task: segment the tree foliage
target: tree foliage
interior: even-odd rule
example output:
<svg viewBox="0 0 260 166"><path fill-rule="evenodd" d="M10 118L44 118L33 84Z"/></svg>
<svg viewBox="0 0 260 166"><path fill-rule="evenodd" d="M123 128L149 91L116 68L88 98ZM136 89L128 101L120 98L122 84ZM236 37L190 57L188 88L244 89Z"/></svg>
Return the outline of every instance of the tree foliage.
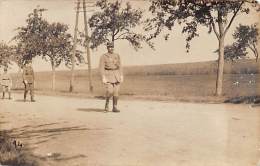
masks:
<svg viewBox="0 0 260 166"><path fill-rule="evenodd" d="M258 58L258 52L257 48L258 38L258 30L255 24L248 26L250 25L242 25L240 24L236 29L234 33L233 34L234 41L232 45L225 46L225 50L224 55L225 53L225 59L228 60L234 61L238 59L246 58L249 53L248 50L251 50L253 53L256 59L257 62ZM218 51L217 49L216 53Z"/></svg>
<svg viewBox="0 0 260 166"><path fill-rule="evenodd" d="M33 57L42 55L42 46L44 46L45 39L44 37L44 33L48 26L48 22L42 18L42 12L46 10L44 9L34 9L32 13L29 14L27 19L26 20L26 24L27 25L16 28L17 34L13 39L14 40L18 43L17 48L19 52L22 56L24 61L31 60L32 60Z"/></svg>
<svg viewBox="0 0 260 166"><path fill-rule="evenodd" d="M232 43L234 44L225 46L224 51L224 59L228 61L232 61L232 62L236 60L246 58L246 57L248 53L249 52L247 52L245 47L243 47L237 43Z"/></svg>
<svg viewBox="0 0 260 166"><path fill-rule="evenodd" d="M6 67L10 64L11 60L10 62L10 58L12 55L11 48L5 43L4 42L0 42L0 67Z"/></svg>
<svg viewBox="0 0 260 166"><path fill-rule="evenodd" d="M68 66L72 65L71 64L72 44L73 46L72 40L72 36L68 32L68 26L64 24L60 23L50 23L46 20L42 16L45 9L34 9L32 13L29 14L25 24L27 25L17 28L17 35L12 39L17 41L17 47L16 49L17 55L21 54L24 62L33 58L37 56L41 57L47 61L50 61L53 67L57 67L63 62ZM77 59L77 63L82 61L82 52L78 50L76 55Z"/></svg>
<svg viewBox="0 0 260 166"><path fill-rule="evenodd" d="M127 40L136 50L141 48L141 43L147 40L143 34L135 32L137 26L141 24L141 20L143 12L141 10L133 9L130 3L126 3L126 5L123 9L121 2L117 1L113 2L108 2L108 0L100 0L96 2L96 6L100 8L100 11L93 14L89 21L89 25L92 31L91 38L90 36L91 44L91 48L96 48L101 45L109 41L113 42L117 40ZM151 46L153 45L149 42L146 42Z"/></svg>
<svg viewBox="0 0 260 166"><path fill-rule="evenodd" d="M53 24L48 24L47 28L43 32L45 40L44 44L42 48L42 56L46 61L50 61L52 66L52 67L58 67L63 61L67 67L71 65L72 48L73 46L72 40L72 36L67 32L68 30L68 25L67 25L60 23L51 23ZM76 53L77 61L77 62L81 62L83 60L82 53L81 51L77 50L77 55Z"/></svg>
<svg viewBox="0 0 260 166"><path fill-rule="evenodd" d="M236 41L235 43L240 46L244 48L244 49L249 48L253 53L256 59L257 62L259 53L258 52L257 48L258 40L259 37L257 25L255 24L248 26L250 25L242 25L240 24L236 29L235 34L234 32L233 36ZM245 51L246 54L249 52Z"/></svg>
<svg viewBox="0 0 260 166"><path fill-rule="evenodd" d="M214 32L218 39L224 35L225 36L231 25L235 17L240 13L244 13L248 14L250 10L249 6L245 5L246 1L236 1L226 0L228 1L220 0L222 1L214 0L153 0L149 10L156 16L147 20L145 30L150 31L155 31L147 38L150 40L158 36L162 31L165 28L172 30L175 24L179 24L183 26L182 32L188 36L186 37L187 45L186 43L187 52L190 48L190 41L195 37L199 36L198 30L198 26L202 26L207 28L209 33ZM219 23L223 23L225 26L222 34L221 35ZM257 7L255 2L250 3L253 7ZM166 40L169 36L169 34L166 34Z"/></svg>

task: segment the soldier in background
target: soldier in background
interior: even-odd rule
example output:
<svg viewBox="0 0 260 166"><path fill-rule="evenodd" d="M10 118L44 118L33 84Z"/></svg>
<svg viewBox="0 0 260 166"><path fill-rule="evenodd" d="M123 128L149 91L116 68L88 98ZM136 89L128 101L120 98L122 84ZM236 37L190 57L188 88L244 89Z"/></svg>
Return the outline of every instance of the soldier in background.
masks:
<svg viewBox="0 0 260 166"><path fill-rule="evenodd" d="M123 82L123 75L120 57L118 54L114 53L114 47L113 43L109 43L111 42L107 43L107 48L108 52L102 55L100 59L100 63L99 67L102 79L103 84L105 85L106 91L106 97L105 110L106 112L109 111L109 101L112 96L113 98L113 107L112 111L115 112L120 112L117 107L117 105L119 93L120 84Z"/></svg>
<svg viewBox="0 0 260 166"><path fill-rule="evenodd" d="M35 80L34 76L34 72L32 66L32 62L30 61L28 61L25 65L23 69L23 82L25 87L24 92L24 101L26 101L26 99L28 91L30 91L31 99L32 102L35 102L34 97L34 80Z"/></svg>
<svg viewBox="0 0 260 166"><path fill-rule="evenodd" d="M3 92L2 97L3 100L5 97L5 93L8 92L9 96L9 101L11 98L11 94L12 80L10 75L8 75L10 74L6 72L8 71L7 68L7 67L4 68L4 72L2 76L1 77L1 84Z"/></svg>

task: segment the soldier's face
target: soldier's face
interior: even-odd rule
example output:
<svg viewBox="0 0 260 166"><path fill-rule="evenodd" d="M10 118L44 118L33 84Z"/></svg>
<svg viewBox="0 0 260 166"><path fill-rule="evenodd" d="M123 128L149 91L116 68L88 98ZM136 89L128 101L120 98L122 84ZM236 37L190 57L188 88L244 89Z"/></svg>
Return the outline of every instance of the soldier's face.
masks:
<svg viewBox="0 0 260 166"><path fill-rule="evenodd" d="M107 47L107 49L109 53L113 53L114 49L113 47Z"/></svg>

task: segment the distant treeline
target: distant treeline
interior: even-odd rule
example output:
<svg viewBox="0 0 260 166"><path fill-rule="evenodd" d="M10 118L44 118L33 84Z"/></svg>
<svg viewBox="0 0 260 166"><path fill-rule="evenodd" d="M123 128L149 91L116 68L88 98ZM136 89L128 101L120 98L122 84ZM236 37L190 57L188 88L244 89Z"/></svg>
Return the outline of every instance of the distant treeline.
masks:
<svg viewBox="0 0 260 166"><path fill-rule="evenodd" d="M144 66L126 67L124 71L125 75L134 75L138 74L138 75L142 74L147 75L186 75L215 74L217 73L217 61L212 61L208 62L186 63L175 64L153 65L148 66ZM225 65L224 70L224 74L256 74L260 73L260 64L258 61L257 63L253 60L238 60L240 61L232 62L226 62Z"/></svg>

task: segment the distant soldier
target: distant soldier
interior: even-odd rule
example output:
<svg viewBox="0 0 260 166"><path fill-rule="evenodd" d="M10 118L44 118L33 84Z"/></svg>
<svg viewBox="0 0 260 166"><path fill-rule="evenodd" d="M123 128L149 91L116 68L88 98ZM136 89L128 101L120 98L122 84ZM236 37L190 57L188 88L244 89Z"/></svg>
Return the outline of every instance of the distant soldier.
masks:
<svg viewBox="0 0 260 166"><path fill-rule="evenodd" d="M34 80L35 80L34 76L34 72L32 66L32 62L30 61L28 61L25 65L23 69L23 81L25 89L24 90L24 101L26 101L26 99L28 91L30 91L31 99L32 102L35 102L34 97Z"/></svg>
<svg viewBox="0 0 260 166"><path fill-rule="evenodd" d="M4 70L4 72L2 76L1 77L1 84L3 91L2 99L6 98L5 97L5 93L8 92L9 96L9 99L11 99L11 94L12 80L9 74L8 72L7 74L7 67L5 67Z"/></svg>
<svg viewBox="0 0 260 166"><path fill-rule="evenodd" d="M120 112L117 107L118 98L119 94L120 83L124 82L123 81L123 75L120 57L118 54L114 53L114 47L113 43L109 43L111 42L107 43L107 48L108 52L102 55L100 59L100 63L99 67L102 79L103 84L104 83L106 90L106 97L105 110L106 112L109 111L109 101L112 96L113 98L113 107L112 111L115 112Z"/></svg>

